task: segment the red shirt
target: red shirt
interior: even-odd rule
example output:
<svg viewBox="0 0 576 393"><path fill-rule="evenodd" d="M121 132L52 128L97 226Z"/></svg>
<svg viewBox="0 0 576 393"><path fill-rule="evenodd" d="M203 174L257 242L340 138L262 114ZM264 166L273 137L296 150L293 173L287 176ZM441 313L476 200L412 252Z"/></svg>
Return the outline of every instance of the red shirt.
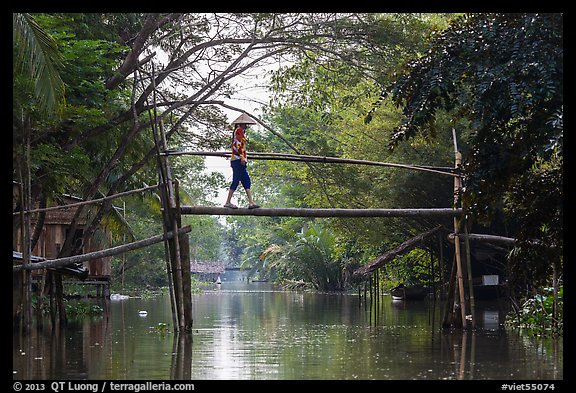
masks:
<svg viewBox="0 0 576 393"><path fill-rule="evenodd" d="M246 161L247 157L246 144L246 140L245 136L244 129L238 126L234 132L234 136L232 146L232 151L231 160L238 160L244 158Z"/></svg>

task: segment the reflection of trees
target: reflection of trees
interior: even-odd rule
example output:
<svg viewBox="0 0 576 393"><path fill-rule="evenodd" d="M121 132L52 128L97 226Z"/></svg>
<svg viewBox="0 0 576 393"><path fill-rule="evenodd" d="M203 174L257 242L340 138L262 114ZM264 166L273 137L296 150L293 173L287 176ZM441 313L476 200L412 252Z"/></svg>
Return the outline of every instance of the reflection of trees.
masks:
<svg viewBox="0 0 576 393"><path fill-rule="evenodd" d="M112 363L112 339L110 318L105 317L94 319L86 319L79 321L70 320L68 326L59 329L45 328L32 328L28 334L13 333L13 369L18 372L13 375L15 379L23 380L36 379L85 379L108 378ZM74 365L73 369L70 364Z"/></svg>
<svg viewBox="0 0 576 393"><path fill-rule="evenodd" d="M562 378L562 354L561 341L531 337L513 332L494 331L487 334L476 331L441 332L430 320L430 302L404 303L404 307L396 307L386 295L371 312L379 312L375 325L355 296L298 292L217 292L195 295L194 309L195 323L193 334L170 334L162 336L148 330L156 318L170 320L169 306L162 312L162 302L145 303L152 307L146 321L136 315L143 303L129 301L118 304L109 318L72 323L66 328L58 331L34 329L24 340L15 333L13 342L14 379L145 379L152 378L182 380L226 378L231 379L466 379L528 378L533 379Z"/></svg>

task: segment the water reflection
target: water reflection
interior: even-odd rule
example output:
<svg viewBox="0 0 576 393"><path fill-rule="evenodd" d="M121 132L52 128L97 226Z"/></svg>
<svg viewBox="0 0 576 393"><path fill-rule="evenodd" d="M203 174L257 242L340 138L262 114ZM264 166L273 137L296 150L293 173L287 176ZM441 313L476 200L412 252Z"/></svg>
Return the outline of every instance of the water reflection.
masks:
<svg viewBox="0 0 576 393"><path fill-rule="evenodd" d="M171 312L168 298L132 299L111 302L109 317L73 323L65 329L54 332L47 328L34 332L25 339L16 333L13 342L14 379L89 379L132 380L289 379L562 379L562 340L539 339L503 330L499 308L489 304L477 306L479 331L443 333L439 330L440 310L429 302L397 303L385 296L367 310L359 304L357 296L278 291L268 283L230 283L223 281L221 288L207 291L193 298L194 334L164 332L156 327L163 322L171 326ZM147 311L145 316L140 316L139 311Z"/></svg>
<svg viewBox="0 0 576 393"><path fill-rule="evenodd" d="M96 375L106 373L105 369L112 357L111 332L111 323L110 318L99 318L90 320L78 321L69 321L68 326L56 330L49 328L50 324L45 322L43 329L34 328L28 335L24 335L19 332L13 332L13 378L18 379L92 379Z"/></svg>
<svg viewBox="0 0 576 393"><path fill-rule="evenodd" d="M176 333L173 337L173 344L172 359L170 373L170 380L189 380L193 379L192 369L193 341L193 336L189 334L182 334Z"/></svg>

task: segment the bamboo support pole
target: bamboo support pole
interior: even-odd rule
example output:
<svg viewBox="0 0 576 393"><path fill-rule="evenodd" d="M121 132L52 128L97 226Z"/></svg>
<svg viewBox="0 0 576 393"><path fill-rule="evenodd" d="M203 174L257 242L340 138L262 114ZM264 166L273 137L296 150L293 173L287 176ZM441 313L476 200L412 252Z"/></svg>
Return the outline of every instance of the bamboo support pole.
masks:
<svg viewBox="0 0 576 393"><path fill-rule="evenodd" d="M169 201L169 189L167 179L166 168L162 159L161 152L164 148L161 144L158 128L158 123L156 101L155 71L153 66L152 70L153 104L153 113L148 111L156 155L156 159L158 176L158 183L162 185L159 190L162 209L162 216L164 239L164 245L168 279L170 291L172 318L174 329L177 330L180 325L181 315L178 311L178 286L175 279L176 275L175 271L173 249L173 245L166 236L172 224L171 216L172 210Z"/></svg>
<svg viewBox="0 0 576 393"><path fill-rule="evenodd" d="M185 331L191 331L193 322L192 305L192 300L191 296L192 292L191 285L190 249L189 239L187 234L183 234L174 239L179 243L180 255L180 261L182 276L183 310L183 314L184 322L183 326ZM178 226L181 226L180 204L179 191L179 182L175 180L174 185L175 201L174 214L176 217Z"/></svg>
<svg viewBox="0 0 576 393"><path fill-rule="evenodd" d="M453 219L454 223L454 241L457 272L456 271L460 304L460 310L462 322L462 326L466 327L466 308L464 288L464 280L461 259L460 241L458 236L459 232L459 221L456 215ZM458 208L460 199L459 197L462 186L460 177L454 177L454 209ZM462 157L457 147L456 133L454 128L452 128L455 156L455 168L460 168L462 163Z"/></svg>
<svg viewBox="0 0 576 393"><path fill-rule="evenodd" d="M180 222L180 210L177 206L177 196L175 191L170 167L168 157L161 154L161 150L164 151L167 149L167 141L163 123L158 121L157 113L156 100L155 69L152 65L153 108L154 119L153 126L154 139L157 153L157 160L160 172L163 176L162 182L165 184L165 197L162 201L165 228L171 228L173 233L178 233ZM173 285L175 302L178 318L178 330L184 330L188 323L191 330L191 323L185 312L185 299L192 296L190 291L185 291L183 276L191 272L183 272L182 267L182 255L180 245L181 241L179 236L174 236L169 242L172 265ZM189 258L188 254L184 255Z"/></svg>
<svg viewBox="0 0 576 393"><path fill-rule="evenodd" d="M456 273L457 287L459 296L460 306L460 312L463 326L467 325L466 324L466 305L464 287L464 280L462 264L461 259L461 251L460 242L458 237L456 234L454 243L455 247L455 251L456 263L457 268ZM454 217L454 222L455 230L457 230L458 224L458 219Z"/></svg>
<svg viewBox="0 0 576 393"><path fill-rule="evenodd" d="M24 265L13 266L13 271L29 270L60 267L115 255L161 242L167 239L171 239L175 236L173 232L168 232L167 235L160 235L118 246L102 250L79 255L50 260ZM190 232L192 227L187 226L179 229L178 234L179 235Z"/></svg>
<svg viewBox="0 0 576 393"><path fill-rule="evenodd" d="M184 288L184 277L185 273L182 268L182 262L183 256L181 250L181 242L179 237L174 237L170 242L173 251L173 270L172 268L174 286L176 290L176 304L178 316L179 330L185 329L186 325L185 299L186 299ZM177 206L177 197L176 193L177 187L174 186L169 165L166 158L162 162L167 176L166 181L168 185L168 202L170 211L169 215L172 221L172 231L177 233L180 223L180 212ZM162 136L162 143L165 144L164 134Z"/></svg>
<svg viewBox="0 0 576 393"><path fill-rule="evenodd" d="M180 242L177 236L169 241L171 252L173 283L175 291L175 296L178 319L178 326L179 330L183 329L185 324L184 319L184 299L183 290L182 271L180 247ZM164 206L168 205L167 214L169 218L169 224L168 224L174 233L178 232L178 215L176 211L176 205L170 170L167 162L161 162L166 175L167 191L167 197L163 202Z"/></svg>
<svg viewBox="0 0 576 393"><path fill-rule="evenodd" d="M467 265L468 282L469 292L470 307L472 320L472 328L476 330L475 298L472 278L471 255L471 251L470 246L469 237L465 236L464 240L465 246L465 250ZM465 235L468 235L468 224L466 221L464 224Z"/></svg>

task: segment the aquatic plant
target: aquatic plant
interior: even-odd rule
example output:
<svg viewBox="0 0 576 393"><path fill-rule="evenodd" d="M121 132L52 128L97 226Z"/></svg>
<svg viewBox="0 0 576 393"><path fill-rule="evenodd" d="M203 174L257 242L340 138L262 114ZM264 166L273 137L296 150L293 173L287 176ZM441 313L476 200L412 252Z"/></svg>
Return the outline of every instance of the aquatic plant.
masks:
<svg viewBox="0 0 576 393"><path fill-rule="evenodd" d="M553 336L563 335L563 285L558 288L558 303L557 310L554 309L554 304L553 287L544 288L542 294L537 294L523 302L521 308L516 312L512 311L506 318L506 324L509 326L516 326L523 329L534 335L555 335Z"/></svg>
<svg viewBox="0 0 576 393"><path fill-rule="evenodd" d="M151 332L155 333L159 335L164 336L168 333L170 332L170 330L167 323L160 322L155 326L150 328Z"/></svg>
<svg viewBox="0 0 576 393"><path fill-rule="evenodd" d="M67 301L65 306L67 315L73 318L78 318L90 316L100 316L103 312L103 308L98 305L80 301Z"/></svg>

